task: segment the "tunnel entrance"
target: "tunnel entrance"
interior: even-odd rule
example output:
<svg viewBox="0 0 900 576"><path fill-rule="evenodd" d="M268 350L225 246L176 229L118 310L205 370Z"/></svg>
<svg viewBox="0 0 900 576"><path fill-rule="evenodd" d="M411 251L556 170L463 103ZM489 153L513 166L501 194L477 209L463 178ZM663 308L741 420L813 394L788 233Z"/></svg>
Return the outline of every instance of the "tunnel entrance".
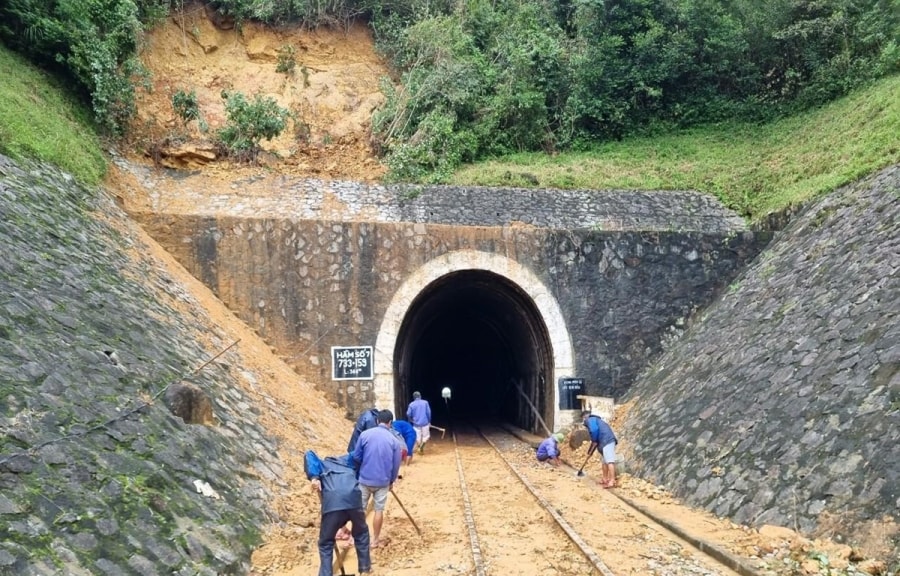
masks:
<svg viewBox="0 0 900 576"><path fill-rule="evenodd" d="M452 418L504 421L538 434L544 434L544 428L529 405L529 400L548 426L553 426L554 356L547 328L535 303L519 286L503 276L486 270L458 270L439 277L423 288L409 306L398 332L393 357L395 411L398 417L403 417L414 391L419 391L432 407L434 425L445 426ZM448 403L442 399L441 391L445 386L452 389L452 398Z"/></svg>

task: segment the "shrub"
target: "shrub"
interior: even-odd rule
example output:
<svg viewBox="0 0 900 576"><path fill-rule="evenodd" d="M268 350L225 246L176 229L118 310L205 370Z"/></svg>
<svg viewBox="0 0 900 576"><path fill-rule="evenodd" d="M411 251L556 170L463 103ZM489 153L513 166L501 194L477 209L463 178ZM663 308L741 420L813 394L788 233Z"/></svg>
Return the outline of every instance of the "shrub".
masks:
<svg viewBox="0 0 900 576"><path fill-rule="evenodd" d="M429 112L418 125L417 132L408 140L394 144L386 160L389 168L388 181L412 181L435 183L446 181L463 160L471 157L468 151L476 146L476 138L471 131L457 125L457 119L453 112L440 109L436 109Z"/></svg>
<svg viewBox="0 0 900 576"><path fill-rule="evenodd" d="M186 126L192 121L199 121L201 118L196 92L192 89L189 93L178 89L172 97L172 106L177 116L181 119L184 126Z"/></svg>
<svg viewBox="0 0 900 576"><path fill-rule="evenodd" d="M249 102L241 92L222 91L221 95L226 101L227 124L217 132L217 138L219 143L229 155L248 160L255 158L259 151L259 144L262 139L269 140L281 134L290 115L289 111L279 106L273 98L256 94Z"/></svg>
<svg viewBox="0 0 900 576"><path fill-rule="evenodd" d="M160 11L148 1L140 3L145 10L140 11L133 0L107 0L103 1L75 0L44 2L18 0L0 3L0 38L10 47L22 53L39 66L60 71L73 80L77 88L90 97L95 116L99 123L113 133L123 133L135 111L133 75L140 70L135 55L142 17L151 17Z"/></svg>
<svg viewBox="0 0 900 576"><path fill-rule="evenodd" d="M273 23L300 21L312 26L325 25L343 25L363 12L356 0L211 0L210 5L222 14L234 17L237 22L250 19Z"/></svg>
<svg viewBox="0 0 900 576"><path fill-rule="evenodd" d="M278 50L278 54L276 68L276 72L291 76L293 75L296 67L295 50L293 46L289 44L285 44Z"/></svg>

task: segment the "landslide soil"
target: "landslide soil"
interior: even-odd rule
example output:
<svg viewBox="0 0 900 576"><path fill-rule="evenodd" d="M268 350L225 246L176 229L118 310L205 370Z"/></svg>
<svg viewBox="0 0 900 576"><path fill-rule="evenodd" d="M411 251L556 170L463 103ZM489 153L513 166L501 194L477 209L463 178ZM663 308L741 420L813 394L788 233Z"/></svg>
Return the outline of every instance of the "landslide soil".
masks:
<svg viewBox="0 0 900 576"><path fill-rule="evenodd" d="M370 31L360 23L336 29L275 29L244 22L240 30L214 23L202 7L193 7L168 19L145 37L141 59L150 74L151 89L138 95L138 114L128 142L119 152L131 162L191 171L194 191L204 182L211 192L225 182L255 174L366 181L378 180L385 172L370 144L371 113L384 101L378 85L390 72L376 52ZM317 564L318 500L303 476L302 453L309 448L324 456L341 452L352 427L337 407L325 401L314 383L293 384L298 378L255 334L157 245L154 253L184 284L216 324L241 341L242 361L259 375L258 387L283 416L268 415L262 424L279 439L287 484L274 490L279 521L268 528L263 544L252 557L254 575L296 576L314 574ZM429 470L428 456L411 466L398 490L426 528L425 537L418 538L397 506L389 505L384 533L391 542L374 552L375 574L459 573L471 560L460 557L461 543L468 539L465 525L447 516L446 501L456 499L454 466ZM624 474L619 492L666 517L675 518L684 529L742 558L761 556L778 559L815 549L830 551L833 558L849 557L849 547L804 540L787 530L751 530L679 504L666 491ZM288 129L278 138L263 143L264 151L255 163L235 163L217 156L208 135L225 124L224 90L269 96L294 114ZM108 185L133 210L147 210L149 191L113 166ZM571 489L554 494L553 503L561 508L597 505L606 497L593 482L574 482ZM178 91L194 92L209 131L203 133L195 121L185 126L172 109L172 96ZM577 464L584 460L584 446L574 439L562 455ZM292 53L295 63L293 74L278 72L279 55ZM648 574L647 567L639 565L617 567L616 574ZM533 545L554 548L557 534L549 533ZM585 467L590 478L600 477L596 462ZM177 192L180 180L174 177L161 184ZM513 529L515 513L497 520ZM643 549L636 543L633 556L640 559ZM816 573L809 563L805 573ZM547 468L545 474L560 474Z"/></svg>
<svg viewBox="0 0 900 576"><path fill-rule="evenodd" d="M335 28L274 28L247 21L235 29L232 23L215 22L204 6L194 5L168 18L145 36L141 50L141 61L149 73L148 87L137 94L137 116L131 127L127 153L133 160L184 170L199 171L212 180L230 179L255 173L364 181L376 181L386 172L370 145L372 112L385 101L379 83L389 77L389 70L374 48L371 32L363 22ZM273 99L291 114L286 128L278 137L260 142L264 151L252 162L232 162L216 153L212 136L228 122L223 91L242 93L250 101L256 94ZM178 92L195 95L205 131L198 120L185 123L176 113L171 98Z"/></svg>

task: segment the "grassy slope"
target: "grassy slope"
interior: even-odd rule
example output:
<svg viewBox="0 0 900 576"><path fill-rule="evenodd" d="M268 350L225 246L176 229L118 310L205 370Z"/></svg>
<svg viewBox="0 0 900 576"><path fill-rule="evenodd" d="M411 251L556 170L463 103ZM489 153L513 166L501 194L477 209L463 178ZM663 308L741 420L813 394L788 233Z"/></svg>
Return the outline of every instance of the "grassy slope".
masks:
<svg viewBox="0 0 900 576"><path fill-rule="evenodd" d="M94 185L100 182L106 172L106 162L102 153L100 140L94 130L90 117L90 111L49 75L32 66L24 59L0 44L0 152L15 158L27 157L39 159L56 165L70 173L83 184Z"/></svg>
<svg viewBox="0 0 900 576"><path fill-rule="evenodd" d="M791 204L807 200L900 160L900 76L894 76L819 109L768 125L727 125L709 126L675 134L633 139L605 145L588 152L553 156L531 153L465 166L456 173L452 183L463 185L523 185L533 175L543 187L599 189L690 189L714 194L730 207L753 220Z"/></svg>
<svg viewBox="0 0 900 576"><path fill-rule="evenodd" d="M561 188L693 189L714 194L732 208L752 218L816 196L900 160L900 76L894 76L822 108L765 126L732 124L705 127L678 133L609 143L587 152L550 156L537 153L523 154L463 167L455 175L452 183L464 185L527 185L535 176L541 186ZM106 168L99 138L93 130L89 111L51 77L0 45L0 151L8 155L33 157L56 164L86 184L96 184L102 179Z"/></svg>

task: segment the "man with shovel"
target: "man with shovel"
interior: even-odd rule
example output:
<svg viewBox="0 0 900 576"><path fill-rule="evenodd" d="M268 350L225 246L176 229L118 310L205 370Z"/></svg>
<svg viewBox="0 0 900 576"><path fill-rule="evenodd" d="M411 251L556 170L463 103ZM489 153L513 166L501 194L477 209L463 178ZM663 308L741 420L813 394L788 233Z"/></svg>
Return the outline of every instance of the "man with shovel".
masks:
<svg viewBox="0 0 900 576"><path fill-rule="evenodd" d="M321 522L318 541L320 560L318 576L333 576L332 561L336 538L346 532L346 524L350 522L353 543L356 549L359 573L364 574L371 573L370 539L363 506L360 487L356 477L356 473L348 455L320 459L311 451L307 451L304 464L306 475L311 481L314 490L320 494L321 504Z"/></svg>
<svg viewBox="0 0 900 576"><path fill-rule="evenodd" d="M417 444L420 454L423 454L425 445L430 438L431 412L431 408L429 402L421 397L420 392L416 391L413 394L413 401L409 404L406 415L408 421L412 422L417 438Z"/></svg>
<svg viewBox="0 0 900 576"><path fill-rule="evenodd" d="M583 425L588 429L591 440L589 455L599 447L602 455L602 479L601 486L605 488L614 488L618 486L616 478L615 466L616 458L615 450L617 439L611 427L597 415L593 415L590 410L583 410L582 415Z"/></svg>
<svg viewBox="0 0 900 576"><path fill-rule="evenodd" d="M403 450L403 459L408 466L413 458L413 454L417 436L414 427L408 422L404 420L394 420L391 424L392 428L399 434L402 439L405 446L405 450Z"/></svg>
<svg viewBox="0 0 900 576"><path fill-rule="evenodd" d="M374 500L373 530L371 548L377 548L382 544L380 537L388 494L398 478L402 456L402 442L392 433L391 424L394 414L389 410L381 410L377 416L378 425L362 432L351 455L358 467L358 474L362 505L365 509L371 494Z"/></svg>

